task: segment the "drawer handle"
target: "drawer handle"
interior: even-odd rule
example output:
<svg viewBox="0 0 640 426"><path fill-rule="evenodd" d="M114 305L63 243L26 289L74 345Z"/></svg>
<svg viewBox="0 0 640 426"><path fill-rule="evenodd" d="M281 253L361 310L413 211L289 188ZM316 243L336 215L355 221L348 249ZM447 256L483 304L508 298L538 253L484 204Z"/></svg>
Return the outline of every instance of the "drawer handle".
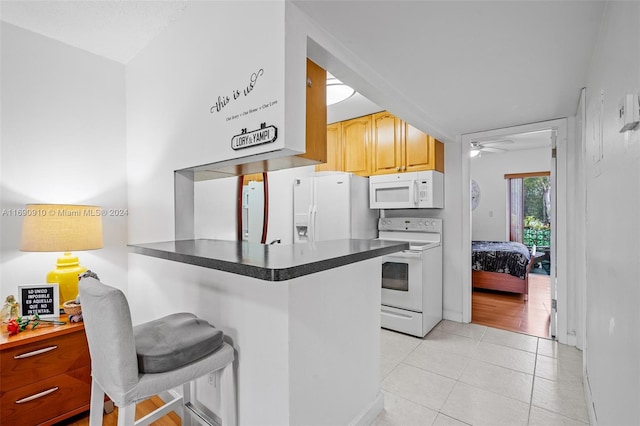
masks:
<svg viewBox="0 0 640 426"><path fill-rule="evenodd" d="M16 404L20 404L24 403L43 397L56 391L60 388L54 387L52 388L44 391L15 401Z"/></svg>
<svg viewBox="0 0 640 426"><path fill-rule="evenodd" d="M34 356L51 351L52 350L57 349L57 346L51 346L49 347L30 352L14 356L14 359L19 359L26 358Z"/></svg>

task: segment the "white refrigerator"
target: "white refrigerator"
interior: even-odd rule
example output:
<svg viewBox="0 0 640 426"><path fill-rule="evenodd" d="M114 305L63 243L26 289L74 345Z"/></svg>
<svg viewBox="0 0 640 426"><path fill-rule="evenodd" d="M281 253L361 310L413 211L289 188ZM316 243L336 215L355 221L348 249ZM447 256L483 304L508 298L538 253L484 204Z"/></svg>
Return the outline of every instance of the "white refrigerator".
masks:
<svg viewBox="0 0 640 426"><path fill-rule="evenodd" d="M379 214L378 209L369 209L369 182L368 178L346 173L334 173L326 174L322 173L315 176L294 179L294 243L305 243L317 241L344 239L371 239L377 237L377 222Z"/></svg>
<svg viewBox="0 0 640 426"><path fill-rule="evenodd" d="M243 185L242 198L242 239L245 241L261 243L263 227L264 201L264 186L263 182L249 181L247 185Z"/></svg>

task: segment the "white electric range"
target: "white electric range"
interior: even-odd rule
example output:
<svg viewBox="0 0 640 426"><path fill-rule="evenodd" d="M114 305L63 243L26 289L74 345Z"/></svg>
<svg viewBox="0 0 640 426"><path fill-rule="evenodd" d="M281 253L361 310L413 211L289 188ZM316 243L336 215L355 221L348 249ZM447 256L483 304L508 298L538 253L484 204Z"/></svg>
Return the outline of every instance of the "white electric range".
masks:
<svg viewBox="0 0 640 426"><path fill-rule="evenodd" d="M381 323L382 327L423 338L442 318L442 219L401 217L397 218L380 218L378 224L379 240L410 242L410 249L382 257L382 294Z"/></svg>

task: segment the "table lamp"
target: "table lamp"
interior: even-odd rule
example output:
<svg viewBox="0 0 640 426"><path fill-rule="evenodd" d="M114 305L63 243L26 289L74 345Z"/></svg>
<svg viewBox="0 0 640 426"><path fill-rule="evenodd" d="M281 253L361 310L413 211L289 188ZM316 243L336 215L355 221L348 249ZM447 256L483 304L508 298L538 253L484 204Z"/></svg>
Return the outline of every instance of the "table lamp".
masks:
<svg viewBox="0 0 640 426"><path fill-rule="evenodd" d="M20 250L30 252L64 252L62 256L57 259L56 269L49 272L46 277L47 283L59 283L60 305L66 301L75 299L78 294L78 275L88 269L79 264L78 256L71 255L71 251L99 249L103 247L101 210L98 206L51 204L29 204L26 208L23 224Z"/></svg>

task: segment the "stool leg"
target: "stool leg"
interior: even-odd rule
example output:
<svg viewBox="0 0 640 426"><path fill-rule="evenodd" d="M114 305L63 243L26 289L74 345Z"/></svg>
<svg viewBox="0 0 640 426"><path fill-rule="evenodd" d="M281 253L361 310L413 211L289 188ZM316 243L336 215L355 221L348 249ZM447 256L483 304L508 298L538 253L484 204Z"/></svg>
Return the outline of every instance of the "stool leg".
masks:
<svg viewBox="0 0 640 426"><path fill-rule="evenodd" d="M236 405L235 384L233 367L233 363L229 363L222 371L221 376L221 418L222 426L236 426L237 422L236 413Z"/></svg>
<svg viewBox="0 0 640 426"><path fill-rule="evenodd" d="M133 426L135 422L135 414L136 404L132 403L122 407L118 407L118 426Z"/></svg>
<svg viewBox="0 0 640 426"><path fill-rule="evenodd" d="M96 382L92 379L91 386L90 415L89 422L90 426L102 426L103 417L104 392Z"/></svg>
<svg viewBox="0 0 640 426"><path fill-rule="evenodd" d="M186 405L191 402L191 381L183 384L182 406L181 411L182 423L181 421L182 426L191 426L192 422L192 417L189 409L186 408Z"/></svg>

